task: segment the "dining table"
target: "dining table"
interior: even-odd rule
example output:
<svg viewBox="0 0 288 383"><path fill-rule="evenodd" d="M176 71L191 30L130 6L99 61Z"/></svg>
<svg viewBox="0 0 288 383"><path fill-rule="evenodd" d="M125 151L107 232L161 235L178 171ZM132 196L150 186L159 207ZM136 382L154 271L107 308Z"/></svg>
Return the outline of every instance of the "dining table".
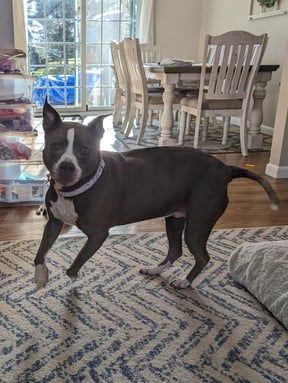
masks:
<svg viewBox="0 0 288 383"><path fill-rule="evenodd" d="M147 79L152 79L160 81L164 89L163 98L164 107L160 122L160 134L158 146L171 146L175 145L176 141L173 135L174 118L173 113L173 105L174 93L176 85L182 82L191 81L196 83L200 81L201 72L202 68L201 64L177 65L162 65L161 64L143 64ZM271 65L267 64L260 65L260 66L255 78L255 82L252 95L252 106L249 118L247 137L247 145L248 149L262 149L263 136L261 133L261 126L263 119L263 102L266 96L266 89L267 83L271 80L273 72L281 66L276 64ZM206 68L206 75L208 80L210 73L209 68Z"/></svg>

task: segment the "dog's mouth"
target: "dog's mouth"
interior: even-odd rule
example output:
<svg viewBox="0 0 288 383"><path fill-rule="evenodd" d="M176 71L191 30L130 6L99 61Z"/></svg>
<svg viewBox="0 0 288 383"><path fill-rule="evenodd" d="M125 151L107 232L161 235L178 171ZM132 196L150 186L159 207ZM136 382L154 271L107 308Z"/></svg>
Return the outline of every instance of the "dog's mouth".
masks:
<svg viewBox="0 0 288 383"><path fill-rule="evenodd" d="M54 180L59 186L67 187L76 184L80 179L82 174L81 169L72 162L68 161L64 161L54 166L51 173Z"/></svg>

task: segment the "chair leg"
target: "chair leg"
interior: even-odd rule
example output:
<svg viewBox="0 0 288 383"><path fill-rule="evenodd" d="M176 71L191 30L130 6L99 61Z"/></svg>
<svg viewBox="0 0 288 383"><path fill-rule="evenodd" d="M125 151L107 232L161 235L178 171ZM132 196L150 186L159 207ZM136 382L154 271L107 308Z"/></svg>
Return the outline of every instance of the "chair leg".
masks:
<svg viewBox="0 0 288 383"><path fill-rule="evenodd" d="M160 111L159 109L159 128L161 131L161 121L163 112L162 108Z"/></svg>
<svg viewBox="0 0 288 383"><path fill-rule="evenodd" d="M173 112L173 118L174 124L177 120L177 109L174 109Z"/></svg>
<svg viewBox="0 0 288 383"><path fill-rule="evenodd" d="M195 128L194 139L194 143L193 147L196 148L198 148L199 135L200 127L201 116L199 115L197 115L196 118Z"/></svg>
<svg viewBox="0 0 288 383"><path fill-rule="evenodd" d="M186 116L185 132L185 135L188 135L190 133L191 123L191 117L192 117L190 113L187 113Z"/></svg>
<svg viewBox="0 0 288 383"><path fill-rule="evenodd" d="M204 117L203 122L202 136L202 140L203 142L207 141L207 136L209 124L209 117Z"/></svg>
<svg viewBox="0 0 288 383"><path fill-rule="evenodd" d="M127 93L126 101L125 110L124 118L121 130L122 134L123 133L126 131L129 119L130 112L131 108L131 94L129 93Z"/></svg>
<svg viewBox="0 0 288 383"><path fill-rule="evenodd" d="M240 121L240 139L241 151L243 156L248 156L247 143L247 127L246 118L244 118L242 117Z"/></svg>
<svg viewBox="0 0 288 383"><path fill-rule="evenodd" d="M127 127L129 119L130 111L131 107L131 103L130 106L126 105L125 113L123 122L121 130L121 133L124 133L127 129Z"/></svg>
<svg viewBox="0 0 288 383"><path fill-rule="evenodd" d="M121 95L119 91L118 93L116 93L114 101L114 106L113 121L113 125L116 126L120 125L122 123L122 119L121 114L122 106Z"/></svg>
<svg viewBox="0 0 288 383"><path fill-rule="evenodd" d="M228 116L224 117L223 131L222 144L222 145L226 145L227 143L228 134L229 132L230 118L231 117Z"/></svg>
<svg viewBox="0 0 288 383"><path fill-rule="evenodd" d="M147 106L143 105L141 120L139 129L138 136L136 140L136 144L139 145L141 144L142 138L143 138L146 127L148 116L148 110Z"/></svg>
<svg viewBox="0 0 288 383"><path fill-rule="evenodd" d="M183 145L184 143L184 136L186 128L186 118L188 117L186 112L182 111L180 113L179 130L179 138L178 143L179 145Z"/></svg>
<svg viewBox="0 0 288 383"><path fill-rule="evenodd" d="M124 132L126 137L128 137L132 128L135 119L136 109L134 105L134 99L131 100L131 105L130 110L128 122L125 132Z"/></svg>
<svg viewBox="0 0 288 383"><path fill-rule="evenodd" d="M148 122L149 126L152 126L153 124L153 110L150 109L148 112Z"/></svg>
<svg viewBox="0 0 288 383"><path fill-rule="evenodd" d="M137 108L136 111L136 115L135 119L136 121L136 125L139 125L140 123L140 109Z"/></svg>

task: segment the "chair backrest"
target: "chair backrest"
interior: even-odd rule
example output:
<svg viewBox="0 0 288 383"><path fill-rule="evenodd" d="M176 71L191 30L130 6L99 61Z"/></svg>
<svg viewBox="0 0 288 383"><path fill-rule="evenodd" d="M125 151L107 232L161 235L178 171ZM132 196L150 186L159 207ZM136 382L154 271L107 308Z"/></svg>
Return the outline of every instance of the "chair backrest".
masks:
<svg viewBox="0 0 288 383"><path fill-rule="evenodd" d="M147 81L142 59L139 41L139 39L135 39L125 38L123 42L124 44L125 60L126 58L127 67L130 79L131 92L137 95L143 95L143 96L147 95Z"/></svg>
<svg viewBox="0 0 288 383"><path fill-rule="evenodd" d="M148 43L142 43L141 42L140 47L142 58L143 63L157 63L161 61L161 47L157 45L152 45Z"/></svg>
<svg viewBox="0 0 288 383"><path fill-rule="evenodd" d="M112 59L114 66L115 73L117 82L120 89L125 92L129 91L130 87L129 82L129 78L127 66L125 58L123 42L118 42L114 40L110 42L110 44Z"/></svg>
<svg viewBox="0 0 288 383"><path fill-rule="evenodd" d="M268 38L267 34L255 35L245 31L232 31L216 36L207 35L205 41L199 94L199 98L222 100L237 99L249 99L256 75L258 70L265 50ZM207 71L211 71L209 81L205 80ZM211 61L211 52L213 52L213 58Z"/></svg>

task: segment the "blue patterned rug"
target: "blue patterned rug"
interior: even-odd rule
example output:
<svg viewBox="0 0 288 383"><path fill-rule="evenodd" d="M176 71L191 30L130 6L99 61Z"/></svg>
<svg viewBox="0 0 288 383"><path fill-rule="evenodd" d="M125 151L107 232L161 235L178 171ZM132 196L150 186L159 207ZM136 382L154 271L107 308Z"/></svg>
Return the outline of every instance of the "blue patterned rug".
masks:
<svg viewBox="0 0 288 383"><path fill-rule="evenodd" d="M33 278L33 260L40 241L10 241L0 243L1 308L0 315L0 383L68 383L77 382L124 383L128 382L141 383L196 383L201 382L210 383L287 383L288 371L288 333L256 299L240 286L235 283L227 272L227 260L232 251L242 242L288 239L288 227L268 227L228 230L215 230L211 235L208 246L212 261L193 283L193 287L183 290L175 290L169 286L169 281L185 274L191 267L192 259L186 251L182 259L160 277L145 278L137 272L141 266L154 264L163 259L166 251L166 238L164 233L145 233L134 235L111 235L100 250L83 268L80 277L73 285L65 275L65 271L86 239L82 237L60 237L49 253L47 266L50 270L50 282L43 290L35 292Z"/></svg>
<svg viewBox="0 0 288 383"><path fill-rule="evenodd" d="M200 132L200 138L198 144L198 148L204 151L215 154L218 153L241 153L239 127L231 124L226 145L222 145L223 125L219 121L216 126L209 126L207 139L204 143L201 139L201 129ZM146 147L158 146L159 133L159 129L156 121L154 127L147 126L145 130L145 134L140 146L136 144L136 140L138 133L138 128L134 126L128 138L120 131L120 127L114 127L116 134L117 141L124 147L124 150L128 150ZM262 133L263 141L261 149L249 149L249 152L270 151L273 137ZM194 121L192 119L190 133L185 136L184 145L187 146L193 147L194 139ZM179 132L176 125L173 130L173 137L178 141Z"/></svg>

